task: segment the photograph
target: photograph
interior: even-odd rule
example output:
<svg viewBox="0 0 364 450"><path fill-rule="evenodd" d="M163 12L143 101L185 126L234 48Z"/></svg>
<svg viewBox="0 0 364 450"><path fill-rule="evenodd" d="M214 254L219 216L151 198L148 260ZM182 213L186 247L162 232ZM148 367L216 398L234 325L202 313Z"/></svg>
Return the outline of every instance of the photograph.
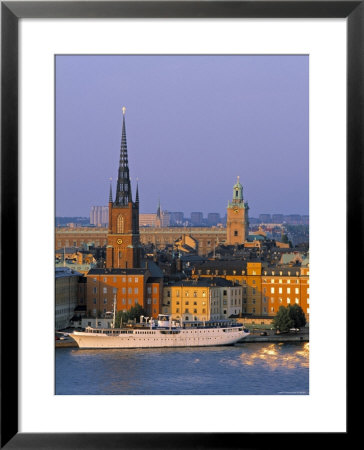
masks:
<svg viewBox="0 0 364 450"><path fill-rule="evenodd" d="M309 326L310 322L309 253L309 54L56 54L54 58L55 170L54 250L55 272L55 370L54 391L55 395L254 395L309 395Z"/></svg>

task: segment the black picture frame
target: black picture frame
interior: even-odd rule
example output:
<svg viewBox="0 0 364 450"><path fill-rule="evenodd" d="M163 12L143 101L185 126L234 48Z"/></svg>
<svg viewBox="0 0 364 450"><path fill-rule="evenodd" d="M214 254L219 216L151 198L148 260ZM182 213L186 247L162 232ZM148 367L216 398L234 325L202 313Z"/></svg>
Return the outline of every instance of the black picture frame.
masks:
<svg viewBox="0 0 364 450"><path fill-rule="evenodd" d="M349 300L356 294L355 285L359 278L362 267L363 191L362 175L363 171L364 126L364 1L313 0L269 1L150 1L51 1L1 1L1 237L1 443L1 448L12 449L93 449L114 448L127 449L152 448L158 449L207 448L221 449L228 448L259 448L279 442L280 448L287 448L298 441L298 437L285 433L173 433L120 433L18 433L18 326L13 324L18 315L18 202L18 23L21 18L235 18L347 18L347 181L347 256L346 267L347 291L346 308ZM321 433L303 433L299 438L299 446L313 442L318 443ZM349 437L349 416L347 410L347 433L336 433L335 440L336 444ZM327 443L327 436L322 432L322 437ZM354 258L354 245L356 254L360 259Z"/></svg>

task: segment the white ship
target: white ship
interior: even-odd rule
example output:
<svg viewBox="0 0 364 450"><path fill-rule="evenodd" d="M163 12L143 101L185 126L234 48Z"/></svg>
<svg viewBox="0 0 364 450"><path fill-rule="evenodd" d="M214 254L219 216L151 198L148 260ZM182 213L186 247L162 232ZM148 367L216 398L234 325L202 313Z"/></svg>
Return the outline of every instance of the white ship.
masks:
<svg viewBox="0 0 364 450"><path fill-rule="evenodd" d="M157 325L151 320L148 324L117 329L112 327L107 329L87 327L83 332L75 331L68 335L75 340L79 348L86 348L90 349L101 348L107 349L114 348L190 347L231 345L249 335L249 331L240 324L236 324L230 321L210 321L205 323L187 322L183 324L172 321L169 315L159 315Z"/></svg>

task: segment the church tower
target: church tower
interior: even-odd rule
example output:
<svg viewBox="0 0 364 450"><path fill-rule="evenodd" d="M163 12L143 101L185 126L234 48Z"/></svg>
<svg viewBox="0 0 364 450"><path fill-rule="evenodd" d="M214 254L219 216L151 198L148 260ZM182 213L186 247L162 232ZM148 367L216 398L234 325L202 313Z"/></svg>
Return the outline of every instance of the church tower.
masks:
<svg viewBox="0 0 364 450"><path fill-rule="evenodd" d="M228 203L227 212L227 237L226 241L227 245L243 244L246 240L248 235L248 229L249 225L248 216L248 210L249 208L247 202L244 202L243 195L243 187L240 183L238 175L237 179L237 183L233 187L233 199Z"/></svg>
<svg viewBox="0 0 364 450"><path fill-rule="evenodd" d="M140 268L140 262L139 216L139 199L138 186L136 193L136 201L132 202L132 196L130 179L129 174L125 120L125 115L126 107L122 108L123 115L120 157L116 189L115 202L112 198L112 190L110 184L109 205L109 226L107 239L106 260L106 268Z"/></svg>

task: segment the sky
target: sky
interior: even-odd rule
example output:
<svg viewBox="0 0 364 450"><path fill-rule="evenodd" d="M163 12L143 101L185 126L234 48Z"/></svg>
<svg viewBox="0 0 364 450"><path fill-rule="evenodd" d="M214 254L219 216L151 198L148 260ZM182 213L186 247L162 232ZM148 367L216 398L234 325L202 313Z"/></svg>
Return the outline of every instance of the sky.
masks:
<svg viewBox="0 0 364 450"><path fill-rule="evenodd" d="M134 201L137 180L139 185L140 213L156 213L159 199L163 210L184 212L187 218L193 211L217 212L224 216L238 175L243 186L244 199L249 203L249 217L256 217L260 214L309 214L309 61L307 55L115 55L57 55L56 60L56 216L88 216L92 205L108 205L110 178L114 197L119 163L122 123L122 106L126 107L126 128L130 174Z"/></svg>

